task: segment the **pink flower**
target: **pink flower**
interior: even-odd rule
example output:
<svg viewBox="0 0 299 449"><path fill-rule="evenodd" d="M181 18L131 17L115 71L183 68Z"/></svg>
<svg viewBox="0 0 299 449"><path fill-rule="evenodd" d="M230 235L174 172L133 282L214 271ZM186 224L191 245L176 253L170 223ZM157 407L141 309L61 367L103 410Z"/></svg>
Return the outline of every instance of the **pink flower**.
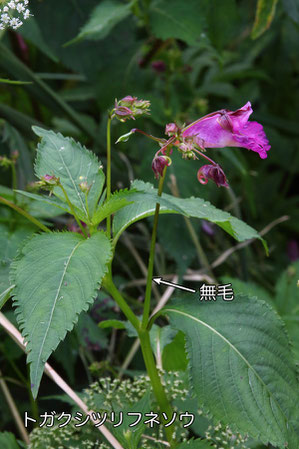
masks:
<svg viewBox="0 0 299 449"><path fill-rule="evenodd" d="M257 152L262 159L267 158L267 151L271 148L262 125L256 122L251 122L247 120L252 113L251 103L247 102L243 107L235 111L224 110L220 110L202 117L185 128L182 133L183 137L193 136L195 142L199 147L204 148L243 147L253 151Z"/></svg>
<svg viewBox="0 0 299 449"><path fill-rule="evenodd" d="M218 187L225 186L223 187L228 187L228 185L226 177L221 167L217 164L213 165L205 165L201 167L198 171L197 176L198 179L201 184L207 184L208 180L211 179L215 182Z"/></svg>
<svg viewBox="0 0 299 449"><path fill-rule="evenodd" d="M160 176L158 175L163 176L164 167L170 165L170 158L169 158L166 156L157 156L153 159L152 164L152 170L154 171L156 179L157 178Z"/></svg>

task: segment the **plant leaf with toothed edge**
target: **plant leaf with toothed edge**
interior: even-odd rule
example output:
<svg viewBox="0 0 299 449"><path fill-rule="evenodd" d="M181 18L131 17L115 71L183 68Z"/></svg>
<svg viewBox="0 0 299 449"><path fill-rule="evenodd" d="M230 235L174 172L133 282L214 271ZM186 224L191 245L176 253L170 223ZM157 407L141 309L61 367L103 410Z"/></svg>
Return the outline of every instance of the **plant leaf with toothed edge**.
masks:
<svg viewBox="0 0 299 449"><path fill-rule="evenodd" d="M189 360L191 383L199 401L199 406L225 425L229 425L232 430L247 434L265 444L269 443L284 449L286 442L289 449L297 449L299 445L298 381L296 377L296 368L289 345L289 341L282 321L275 311L263 301L243 295L236 295L234 301L227 303L218 297L216 302L198 302L194 296L185 294L179 297L156 315L165 314L169 316L171 325L186 334L186 347Z"/></svg>
<svg viewBox="0 0 299 449"><path fill-rule="evenodd" d="M119 190L112 194L109 200L104 202L103 204L99 204L96 210L92 219L92 224L97 225L107 217L112 214L116 212L122 208L132 203L134 201L130 201L130 196L136 191L130 190Z"/></svg>
<svg viewBox="0 0 299 449"><path fill-rule="evenodd" d="M72 139L38 127L33 127L33 131L42 139L37 148L37 156L35 164L35 169L36 175L40 178L46 174L58 177L66 192L71 203L81 212L80 219L87 221L92 218L104 184L105 176L96 155ZM81 191L79 184L84 181L91 187L87 195L88 201L88 208L86 204L85 193ZM65 197L60 187L55 187L53 192L61 201L66 202Z"/></svg>
<svg viewBox="0 0 299 449"><path fill-rule="evenodd" d="M13 281L16 286L14 290L17 319L23 336L27 342L28 360L30 364L30 374L33 396L37 395L45 363L51 354L78 320L78 315L84 310L86 311L95 298L102 279L107 270L107 265L111 257L111 245L104 233L98 232L87 239L76 233L63 232L47 234L35 235L21 250L13 265L11 276Z"/></svg>
<svg viewBox="0 0 299 449"><path fill-rule="evenodd" d="M233 216L228 213L216 208L208 202L200 198L178 198L168 194L162 194L162 197L158 197L157 191L152 184L137 180L132 183L131 188L136 190L136 194L130 195L130 200L134 203L124 207L116 213L113 222L114 245L122 232L130 225L141 219L154 215L157 201L160 203L160 213L179 213L188 217L200 218L215 223L238 241L243 241L249 239L256 238L261 240L267 252L267 244L260 236L257 231L242 221Z"/></svg>

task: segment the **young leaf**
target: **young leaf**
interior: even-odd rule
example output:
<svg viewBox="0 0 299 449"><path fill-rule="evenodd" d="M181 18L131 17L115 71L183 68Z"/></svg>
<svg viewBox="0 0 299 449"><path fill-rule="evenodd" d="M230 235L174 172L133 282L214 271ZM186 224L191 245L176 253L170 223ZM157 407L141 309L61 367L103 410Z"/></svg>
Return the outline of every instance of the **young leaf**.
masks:
<svg viewBox="0 0 299 449"><path fill-rule="evenodd" d="M281 448L297 449L299 444L298 429L299 431L298 386L295 365L289 347L289 343L281 319L265 302L247 296L237 295L232 303L227 303L221 300L199 303L194 296L186 295L163 309L163 313L169 315L172 326L183 331L186 335L191 381L201 407L212 413L215 419L242 433L246 433L266 444L270 443Z"/></svg>
<svg viewBox="0 0 299 449"><path fill-rule="evenodd" d="M161 199L157 195L157 190L149 183L145 183L141 181L134 181L131 186L138 191L129 197L133 204L125 207L116 213L113 222L114 242L116 243L121 233L130 225L143 218L153 215L155 211L156 203L160 202L160 213L179 213L183 215L207 220L215 223L223 229L237 240L242 241L253 238L261 239L264 245L266 244L256 231L244 222L234 217L228 213L216 208L208 202L200 198L179 198L163 193Z"/></svg>
<svg viewBox="0 0 299 449"><path fill-rule="evenodd" d="M104 0L92 11L91 16L88 22L84 25L79 34L76 38L67 43L67 45L86 39L100 40L107 36L114 26L118 23L126 18L130 13L131 3L124 4L113 0Z"/></svg>
<svg viewBox="0 0 299 449"><path fill-rule="evenodd" d="M36 175L40 178L46 174L60 178L60 181L66 191L70 201L81 213L80 218L84 221L89 221L92 217L103 188L105 177L97 157L91 152L72 139L38 127L33 127L34 132L43 139L38 146L35 167ZM83 182L86 182L88 186L91 186L88 195L88 208L86 202L85 193L81 190L79 185ZM66 202L65 197L60 187L54 187L54 193L61 201Z"/></svg>
<svg viewBox="0 0 299 449"><path fill-rule="evenodd" d="M13 266L12 278L16 286L14 291L17 317L23 335L27 342L28 357L33 394L36 398L43 371L44 365L52 352L64 338L67 332L71 330L78 319L78 315L91 304L96 295L102 279L107 269L107 264L111 257L110 243L104 233L98 232L88 239L84 239L81 235L73 233L56 233L36 235L23 247Z"/></svg>
<svg viewBox="0 0 299 449"><path fill-rule="evenodd" d="M130 196L136 191L132 190L128 191L129 190L121 190L116 192L110 197L109 201L107 201L103 204L99 204L96 210L92 219L92 223L95 225L99 224L102 221L108 216L116 212L122 208L132 203L134 201L130 201Z"/></svg>
<svg viewBox="0 0 299 449"><path fill-rule="evenodd" d="M68 205L69 204L67 204L56 197L51 196L53 197L37 194L32 193L26 191L16 190L17 193L32 200L33 200L52 206L61 210L62 211L67 212L71 214L72 213ZM74 207L77 213L80 214L80 210L79 210L75 207Z"/></svg>

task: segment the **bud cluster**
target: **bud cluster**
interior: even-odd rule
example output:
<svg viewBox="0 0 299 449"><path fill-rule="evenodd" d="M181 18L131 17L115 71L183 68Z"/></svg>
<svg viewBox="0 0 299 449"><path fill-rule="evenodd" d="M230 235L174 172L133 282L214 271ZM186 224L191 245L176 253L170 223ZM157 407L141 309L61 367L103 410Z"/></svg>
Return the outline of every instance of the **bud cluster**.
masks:
<svg viewBox="0 0 299 449"><path fill-rule="evenodd" d="M28 6L29 0L9 0L11 1L0 2L4 4L0 10L0 30L3 30L9 27L13 28L15 30L19 28L23 23L23 21L28 19L31 15Z"/></svg>
<svg viewBox="0 0 299 449"><path fill-rule="evenodd" d="M143 115L149 115L150 107L150 102L146 100L138 99L129 95L120 100L115 100L115 106L112 112L112 117L115 117L124 123L127 119L131 119L136 120L134 119Z"/></svg>

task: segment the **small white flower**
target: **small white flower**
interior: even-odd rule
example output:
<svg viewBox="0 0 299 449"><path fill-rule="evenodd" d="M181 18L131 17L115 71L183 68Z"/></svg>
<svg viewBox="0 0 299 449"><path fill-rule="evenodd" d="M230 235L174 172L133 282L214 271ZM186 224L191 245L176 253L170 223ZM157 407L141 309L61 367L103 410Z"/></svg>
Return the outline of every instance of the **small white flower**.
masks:
<svg viewBox="0 0 299 449"><path fill-rule="evenodd" d="M25 7L22 3L18 3L16 8L19 13L23 12L24 10L25 12Z"/></svg>
<svg viewBox="0 0 299 449"><path fill-rule="evenodd" d="M25 20L29 18L30 14L30 13L29 9L25 9L27 10L23 13L23 16Z"/></svg>
<svg viewBox="0 0 299 449"><path fill-rule="evenodd" d="M5 13L1 15L1 19L3 23L7 23L6 24L10 22L10 18L8 14L6 13Z"/></svg>
<svg viewBox="0 0 299 449"><path fill-rule="evenodd" d="M8 6L6 6L3 8L3 12L8 12L9 10Z"/></svg>
<svg viewBox="0 0 299 449"><path fill-rule="evenodd" d="M15 9L16 7L14 0L12 0L7 4L10 9Z"/></svg>

